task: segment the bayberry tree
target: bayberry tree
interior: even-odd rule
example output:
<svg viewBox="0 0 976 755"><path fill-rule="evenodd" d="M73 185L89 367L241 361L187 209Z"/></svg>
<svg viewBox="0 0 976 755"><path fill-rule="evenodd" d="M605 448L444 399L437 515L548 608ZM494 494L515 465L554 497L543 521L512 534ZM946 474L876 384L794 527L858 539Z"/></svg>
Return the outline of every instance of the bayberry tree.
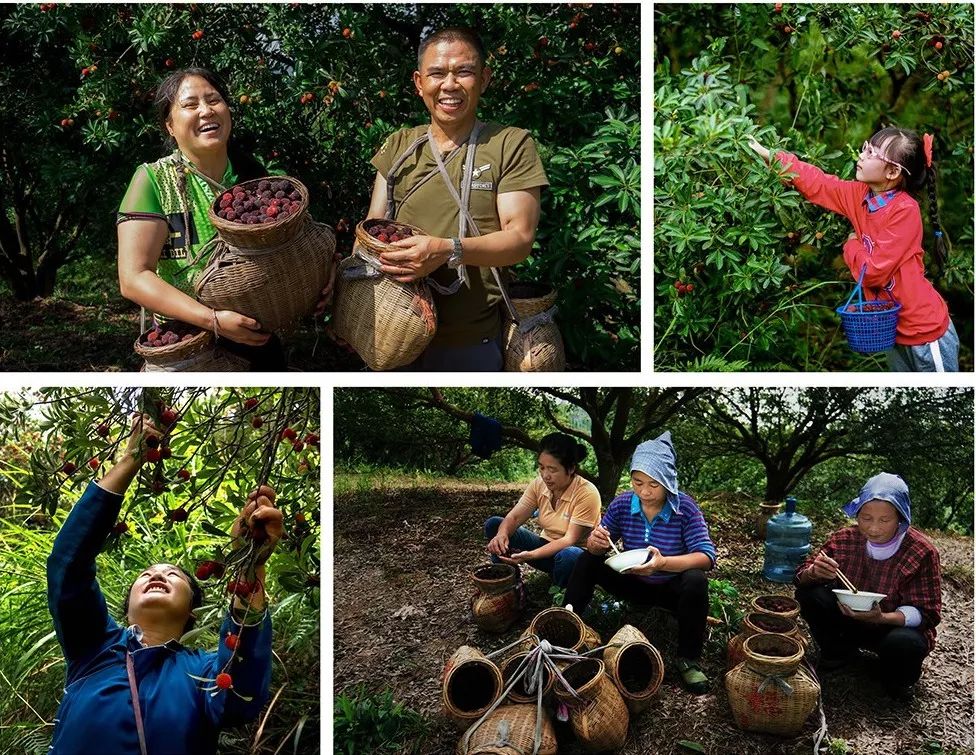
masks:
<svg viewBox="0 0 976 755"><path fill-rule="evenodd" d="M133 412L145 412L165 434L161 441L150 437L140 449L146 460L99 558L98 579L111 614L119 620L123 598L136 573L148 564L168 561L197 574L206 597L195 629L182 641L210 649L226 639L216 637L230 594L246 592L254 578L250 555L260 546L261 532L248 531L232 540L232 525L249 493L262 485L271 486L284 516L286 534L268 563L265 589L270 598L276 655L282 661L273 667L272 698L280 692L264 726L226 735L227 752L272 751L285 743L301 752L317 746L318 706L307 702L318 698L319 556L319 392L313 389L212 389L61 388L0 394L0 551L6 567L0 575L0 590L6 597L0 621L0 640L7 649L0 670L14 691L0 700L0 746L5 751L28 751L48 740L65 670L46 608L45 563L60 525L89 482L99 477L125 449Z"/></svg>
<svg viewBox="0 0 976 755"><path fill-rule="evenodd" d="M537 246L531 259L517 268L518 277L556 286L571 361L580 367L635 368L639 352L639 118L640 8L635 5L350 5L293 3L254 5L25 5L0 8L0 87L5 103L0 122L5 137L0 156L0 276L9 290L0 292L24 301L53 294L80 299L79 277L92 275L115 301L113 216L136 165L164 154L151 106L156 88L166 73L195 64L213 69L229 82L236 136L270 170L280 170L301 180L309 189L313 217L336 227L340 250L351 250L353 226L366 212L374 172L368 161L394 129L425 123L426 113L410 82L419 41L429 29L456 24L475 26L485 39L494 79L483 100L481 117L526 128L534 135L553 188L545 191Z"/></svg>
<svg viewBox="0 0 976 755"><path fill-rule="evenodd" d="M655 5L655 366L664 369L855 369L878 369L878 357L860 357L849 350L833 309L843 302L853 283L839 252L851 228L844 219L811 205L782 183L780 174L743 148L749 134L771 147L786 149L829 172L851 179L859 146L882 126L892 124L934 134L942 226L955 247L945 267L930 266L929 273L947 301L963 342L962 365L972 365L973 81L973 10L971 5L797 5ZM924 198L920 198L928 246L933 238Z"/></svg>

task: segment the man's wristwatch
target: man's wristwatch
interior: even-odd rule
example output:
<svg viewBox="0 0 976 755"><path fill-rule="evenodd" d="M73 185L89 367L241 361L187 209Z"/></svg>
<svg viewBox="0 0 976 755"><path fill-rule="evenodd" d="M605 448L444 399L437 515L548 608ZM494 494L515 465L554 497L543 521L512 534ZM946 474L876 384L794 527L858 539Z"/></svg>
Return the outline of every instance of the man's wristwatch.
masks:
<svg viewBox="0 0 976 755"><path fill-rule="evenodd" d="M447 267L451 269L456 269L462 266L463 249L460 238L451 238L453 249L447 261Z"/></svg>

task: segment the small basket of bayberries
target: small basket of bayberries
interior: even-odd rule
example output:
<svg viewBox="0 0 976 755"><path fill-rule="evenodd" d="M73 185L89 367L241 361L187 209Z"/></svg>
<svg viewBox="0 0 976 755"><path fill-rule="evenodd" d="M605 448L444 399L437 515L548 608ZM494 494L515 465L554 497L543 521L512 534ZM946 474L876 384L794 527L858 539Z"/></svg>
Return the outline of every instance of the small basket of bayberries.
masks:
<svg viewBox="0 0 976 755"><path fill-rule="evenodd" d="M377 255L389 249L391 244L397 241L415 236L427 235L424 230L416 226L401 222L382 219L367 219L362 221L356 226L355 233L356 240L361 247L373 254Z"/></svg>
<svg viewBox="0 0 976 755"><path fill-rule="evenodd" d="M156 323L139 337L134 344L134 351L150 365L169 366L189 359L212 347L213 343L213 333L181 321L171 320L161 323Z"/></svg>

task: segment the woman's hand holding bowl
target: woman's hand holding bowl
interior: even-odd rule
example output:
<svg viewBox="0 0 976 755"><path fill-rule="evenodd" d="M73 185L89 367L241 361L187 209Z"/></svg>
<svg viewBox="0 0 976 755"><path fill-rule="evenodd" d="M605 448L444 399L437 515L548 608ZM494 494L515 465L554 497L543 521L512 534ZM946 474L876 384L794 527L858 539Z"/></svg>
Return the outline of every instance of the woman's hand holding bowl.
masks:
<svg viewBox="0 0 976 755"><path fill-rule="evenodd" d="M624 573L631 575L646 576L650 576L664 569L667 559L655 546L648 546L647 550L651 556L643 564L627 569Z"/></svg>
<svg viewBox="0 0 976 755"><path fill-rule="evenodd" d="M872 623L877 624L884 623L884 616L879 603L875 602L869 611L854 611L845 604L838 602L838 607L841 613L846 617L867 623Z"/></svg>

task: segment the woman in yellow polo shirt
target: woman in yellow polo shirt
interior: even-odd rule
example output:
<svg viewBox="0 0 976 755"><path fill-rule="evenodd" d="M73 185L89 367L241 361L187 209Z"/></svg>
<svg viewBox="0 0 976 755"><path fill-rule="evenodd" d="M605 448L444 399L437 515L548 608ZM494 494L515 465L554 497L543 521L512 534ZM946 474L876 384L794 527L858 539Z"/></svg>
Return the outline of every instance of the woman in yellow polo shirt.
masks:
<svg viewBox="0 0 976 755"><path fill-rule="evenodd" d="M565 588L582 549L576 545L585 540L590 531L600 521L601 501L597 487L577 474L577 467L586 454L586 448L567 435L554 433L541 439L538 460L539 476L532 481L519 501L505 517L493 516L485 522L485 533L489 541L487 549L493 561L517 565L525 563L549 574L556 585ZM537 511L541 537L522 525Z"/></svg>

